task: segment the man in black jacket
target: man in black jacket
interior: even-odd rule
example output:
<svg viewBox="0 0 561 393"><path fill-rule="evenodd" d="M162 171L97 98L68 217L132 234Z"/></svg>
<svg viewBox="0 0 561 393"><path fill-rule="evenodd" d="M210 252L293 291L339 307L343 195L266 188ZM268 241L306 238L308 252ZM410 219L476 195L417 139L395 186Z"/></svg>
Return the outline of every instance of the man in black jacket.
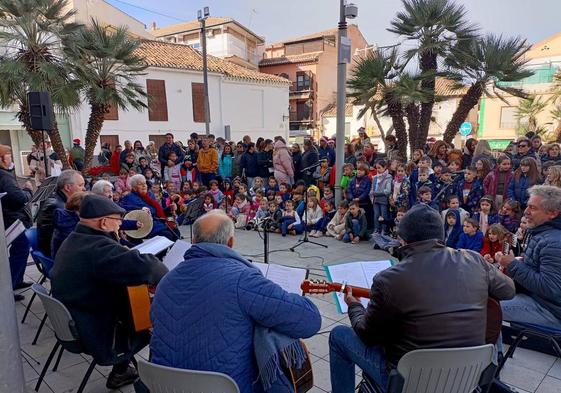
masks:
<svg viewBox="0 0 561 393"><path fill-rule="evenodd" d="M32 196L32 186L30 182L26 182L23 189L20 188L12 171L13 165L11 147L4 145L0 145L0 193L7 193L2 199L2 211L5 229L19 219L27 229L31 226L31 219L24 209L25 206ZM29 254L29 244L24 232L12 242L9 251L9 258L13 289L20 289L28 287L31 283L24 282L23 278ZM16 301L24 300L24 296L17 293L14 297Z"/></svg>
<svg viewBox="0 0 561 393"><path fill-rule="evenodd" d="M443 243L443 224L440 214L426 205L415 205L402 219L398 227L398 235L404 245L400 250L403 258L398 264L377 274L373 279L370 301L366 309L349 291L344 299L349 306L349 316L352 327L338 326L332 330L329 340L332 393L354 392L355 363L383 388L387 386L389 371L397 366L399 359L407 352L418 349L463 347L483 345L485 341L488 297L500 300L511 299L516 292L512 280L482 258L480 254L472 251L449 249Z"/></svg>
<svg viewBox="0 0 561 393"><path fill-rule="evenodd" d="M313 176L314 171L315 173L315 167L310 167L317 164L319 161L319 157L318 152L316 148L313 144L311 140L307 139L304 143L304 152L301 159L299 171L302 179L305 181L307 186L315 183ZM302 170L309 167L311 169Z"/></svg>
<svg viewBox="0 0 561 393"><path fill-rule="evenodd" d="M166 141L159 149L158 155L158 159L161 165L162 175L164 171L164 168L170 164L174 165L183 163L184 158L185 156L184 152L178 145L174 143L174 136L170 133L165 134ZM172 164L168 158L170 152L174 152L176 155L176 159Z"/></svg>
<svg viewBox="0 0 561 393"><path fill-rule="evenodd" d="M81 191L85 191L85 182L80 172L73 170L65 170L58 176L55 193L42 203L37 218L38 240L38 248L45 256L49 257L52 255L51 250L51 242L54 229L54 213L57 208L63 209L67 200L75 193Z"/></svg>
<svg viewBox="0 0 561 393"><path fill-rule="evenodd" d="M140 333L135 332L130 321L129 301L126 288L143 284L156 284L167 272L167 268L152 254L141 254L136 250L131 250L119 244L116 235L122 222L122 217L125 211L106 197L98 195L87 195L82 201L80 209L80 220L75 229L62 244L56 257L55 264L51 272L52 294L68 308L75 322L80 340L86 352L92 356L98 364L104 365L115 364L107 380L107 387L113 390L137 380L137 371L128 364L134 355L149 343L150 336L148 331Z"/></svg>

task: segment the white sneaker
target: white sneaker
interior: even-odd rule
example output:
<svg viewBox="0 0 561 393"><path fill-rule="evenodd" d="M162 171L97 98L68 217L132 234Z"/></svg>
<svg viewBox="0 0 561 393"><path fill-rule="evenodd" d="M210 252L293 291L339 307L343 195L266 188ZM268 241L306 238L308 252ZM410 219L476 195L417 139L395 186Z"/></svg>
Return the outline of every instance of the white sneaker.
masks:
<svg viewBox="0 0 561 393"><path fill-rule="evenodd" d="M311 237L317 237L317 232L316 230L312 230L309 235Z"/></svg>
<svg viewBox="0 0 561 393"><path fill-rule="evenodd" d="M322 232L318 230L317 232L316 230L316 236L314 237L319 238L320 238L324 236Z"/></svg>

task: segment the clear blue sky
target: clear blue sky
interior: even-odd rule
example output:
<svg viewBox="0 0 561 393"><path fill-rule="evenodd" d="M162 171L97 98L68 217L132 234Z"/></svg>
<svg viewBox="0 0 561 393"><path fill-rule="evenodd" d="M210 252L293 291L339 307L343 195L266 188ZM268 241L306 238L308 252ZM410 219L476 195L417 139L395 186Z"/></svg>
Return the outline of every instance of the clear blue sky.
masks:
<svg viewBox="0 0 561 393"><path fill-rule="evenodd" d="M148 26L155 20L159 27L177 23L181 20L191 20L196 18L196 11L205 6L210 6L211 15L232 17L258 34L265 37L267 42L273 42L296 36L337 27L339 0L167 0L106 0L110 3L140 20ZM519 35L534 43L561 31L561 0L464 0L459 2L466 6L470 20L479 24L483 31L503 34L508 36ZM401 0L352 0L359 8L359 17L352 23L357 23L370 44L389 45L398 42L398 37L386 31L390 21L401 6ZM124 4L122 1L167 15L172 17L163 16Z"/></svg>

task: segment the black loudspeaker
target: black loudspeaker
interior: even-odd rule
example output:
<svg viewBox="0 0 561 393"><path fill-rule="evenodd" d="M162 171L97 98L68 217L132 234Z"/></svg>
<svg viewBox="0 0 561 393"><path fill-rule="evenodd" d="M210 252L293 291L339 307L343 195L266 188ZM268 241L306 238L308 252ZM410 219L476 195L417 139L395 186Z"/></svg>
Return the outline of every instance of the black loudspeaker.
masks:
<svg viewBox="0 0 561 393"><path fill-rule="evenodd" d="M27 96L28 104L29 117L32 128L38 131L52 131L53 127L53 111L51 98L49 92L28 92Z"/></svg>

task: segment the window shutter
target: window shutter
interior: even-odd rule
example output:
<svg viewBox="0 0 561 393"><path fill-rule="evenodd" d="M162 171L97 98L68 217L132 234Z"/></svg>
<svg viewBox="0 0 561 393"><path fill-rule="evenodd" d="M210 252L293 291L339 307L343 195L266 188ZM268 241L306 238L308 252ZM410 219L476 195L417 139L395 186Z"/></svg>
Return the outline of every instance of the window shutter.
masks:
<svg viewBox="0 0 561 393"><path fill-rule="evenodd" d="M193 121L196 123L205 123L204 98L204 83L192 83L192 95L193 117Z"/></svg>
<svg viewBox="0 0 561 393"><path fill-rule="evenodd" d="M147 79L146 82L148 98L148 109L149 121L168 121L167 101L166 97L165 82L164 80L153 80Z"/></svg>

